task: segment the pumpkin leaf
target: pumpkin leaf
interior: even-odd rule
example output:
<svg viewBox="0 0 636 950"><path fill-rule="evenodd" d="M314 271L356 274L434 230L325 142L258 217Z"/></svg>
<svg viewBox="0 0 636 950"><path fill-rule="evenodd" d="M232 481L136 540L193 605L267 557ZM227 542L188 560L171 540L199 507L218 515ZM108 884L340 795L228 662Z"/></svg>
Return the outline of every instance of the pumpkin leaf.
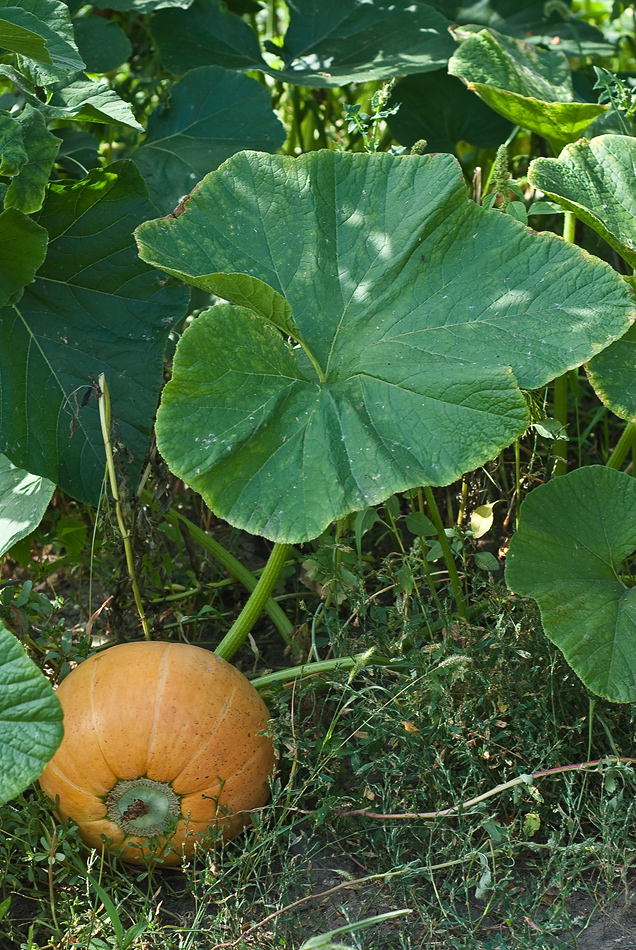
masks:
<svg viewBox="0 0 636 950"><path fill-rule="evenodd" d="M188 293L138 260L132 235L135 226L154 212L137 167L130 160L94 170L77 183L52 183L34 229L50 236L48 254L33 283L28 286L18 304L3 311L0 326L0 395L1 449L17 466L49 479L76 498L97 505L106 463L96 401L89 392L101 372L107 375L117 439L131 456L130 471L138 474L146 453L163 374L163 351L172 326L184 315Z"/></svg>
<svg viewBox="0 0 636 950"><path fill-rule="evenodd" d="M143 126L135 119L130 105L121 99L105 79L93 80L85 75L81 74L71 82L56 84L50 100L46 103L39 103L30 99L31 103L37 105L41 112L49 118L54 119L104 123L108 125L124 125L139 131L144 131Z"/></svg>
<svg viewBox="0 0 636 950"><path fill-rule="evenodd" d="M460 78L494 110L512 122L539 134L548 140L556 152L568 142L576 140L593 120L607 110L607 106L575 101L569 63L564 53L539 49L521 41L487 30L474 33L455 30L457 38L465 37L448 63L448 73Z"/></svg>
<svg viewBox="0 0 636 950"><path fill-rule="evenodd" d="M588 363L587 368L590 381L595 391L603 403L621 418L636 423L636 377L634 357L636 348L636 327L632 326L625 335Z"/></svg>
<svg viewBox="0 0 636 950"><path fill-rule="evenodd" d="M319 535L333 519L386 500L393 493L423 484L444 485L490 458L525 429L530 419L518 386L535 388L588 358L624 332L633 313L627 286L607 264L596 263L553 235L533 235L509 217L468 202L460 168L450 155L400 157L323 151L292 158L243 151L206 177L185 203L182 215L146 223L136 231L141 258L197 286L211 288L219 274L232 276L222 293L236 306L218 305L197 318L181 339L157 420L157 441L169 467L200 493L215 512L235 525L278 541L301 541ZM243 289L235 295L230 285L237 271L268 287L271 301L286 301L296 327L291 343L282 336L264 306L246 307Z"/></svg>
<svg viewBox="0 0 636 950"><path fill-rule="evenodd" d="M177 8L186 9L192 5L193 0L108 0L108 5L109 9L125 12L130 11L141 14L151 13L157 10L167 8Z"/></svg>
<svg viewBox="0 0 636 950"><path fill-rule="evenodd" d="M285 141L285 130L272 110L271 95L261 83L239 73L213 66L190 70L183 79L171 86L169 103L154 111L149 118L146 138L131 156L142 172L152 199L161 213L172 211L183 197L191 191L198 181L238 150L251 148L275 152Z"/></svg>
<svg viewBox="0 0 636 950"><path fill-rule="evenodd" d="M314 86L338 86L348 83L391 78L397 75L426 72L445 65L455 46L448 30L450 22L437 11L434 3L406 0L376 0L371 4L358 0L286 0L290 13L289 24L280 55L286 66L277 76L285 82Z"/></svg>
<svg viewBox="0 0 636 950"><path fill-rule="evenodd" d="M34 663L26 655L19 641L0 622L0 805L17 795L39 776L61 742L63 734L62 709L50 683Z"/></svg>
<svg viewBox="0 0 636 950"><path fill-rule="evenodd" d="M47 39L42 35L43 29L43 23L27 11L16 7L0 9L0 47L45 63L51 64L52 60L47 47Z"/></svg>
<svg viewBox="0 0 636 950"><path fill-rule="evenodd" d="M636 698L636 591L629 567L631 557L636 549L636 481L628 475L603 466L589 466L571 472L533 490L522 503L519 529L512 539L506 565L506 582L514 592L534 598L538 603L545 633L559 648L574 671L592 692L617 702L633 702Z"/></svg>
<svg viewBox="0 0 636 950"><path fill-rule="evenodd" d="M4 456L0 455L0 557L18 541L30 534L40 523L55 490L55 486L52 482L19 469Z"/></svg>
<svg viewBox="0 0 636 950"><path fill-rule="evenodd" d="M571 212L595 230L616 250L631 267L636 267L636 180L634 176L636 161L636 137L608 134L588 140L584 139L565 147L558 158L537 158L531 164L528 175L530 183Z"/></svg>

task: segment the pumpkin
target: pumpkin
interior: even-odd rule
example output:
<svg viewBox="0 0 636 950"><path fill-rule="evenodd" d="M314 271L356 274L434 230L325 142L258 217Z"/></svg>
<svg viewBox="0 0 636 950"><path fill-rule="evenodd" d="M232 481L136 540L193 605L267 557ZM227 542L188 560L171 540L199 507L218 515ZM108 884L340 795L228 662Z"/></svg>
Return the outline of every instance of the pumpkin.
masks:
<svg viewBox="0 0 636 950"><path fill-rule="evenodd" d="M59 817L76 821L82 839L90 846L115 852L125 861L140 864L152 859L166 865L180 864L214 827L227 839L237 834L250 822L250 811L263 806L269 797L268 782L276 760L271 739L263 733L270 714L253 686L237 669L207 650L187 644L146 641L115 645L81 663L63 680L57 691L64 713L64 739L40 778L40 786L55 803Z"/></svg>

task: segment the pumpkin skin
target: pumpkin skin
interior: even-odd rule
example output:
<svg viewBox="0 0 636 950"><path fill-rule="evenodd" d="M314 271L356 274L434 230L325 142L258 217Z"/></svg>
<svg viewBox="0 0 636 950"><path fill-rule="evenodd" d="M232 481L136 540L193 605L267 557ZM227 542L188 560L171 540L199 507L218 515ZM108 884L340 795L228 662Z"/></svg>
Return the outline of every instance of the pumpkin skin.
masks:
<svg viewBox="0 0 636 950"><path fill-rule="evenodd" d="M269 797L268 780L276 764L273 743L263 732L270 714L250 682L234 667L207 650L186 644L146 641L115 645L83 662L64 679L56 692L64 710L64 739L40 778L41 789L54 801L60 818L74 820L86 845L116 853L123 860L138 865L153 861L175 866L194 853L195 843L216 826L228 840L250 823L250 810L263 806ZM157 809L162 821L156 822Z"/></svg>

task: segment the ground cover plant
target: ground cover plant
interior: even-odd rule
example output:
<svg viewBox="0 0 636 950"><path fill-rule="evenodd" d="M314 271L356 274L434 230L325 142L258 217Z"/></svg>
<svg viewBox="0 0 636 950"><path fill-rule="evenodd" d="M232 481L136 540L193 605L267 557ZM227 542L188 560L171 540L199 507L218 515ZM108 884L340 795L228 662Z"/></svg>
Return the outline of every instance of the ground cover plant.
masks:
<svg viewBox="0 0 636 950"><path fill-rule="evenodd" d="M632 480L636 409L634 350L636 12L624 2L489 3L283 0L112 0L108 8L53 0L0 1L0 223L3 251L0 272L0 936L6 948L435 947L488 948L628 946L633 858L636 502ZM236 665L266 701L278 763L267 804L253 811L251 827L230 842L217 829L176 868L161 858L134 866L84 845L73 821L61 821L36 782L63 739L62 710L54 689L74 668L117 643L149 640L195 644ZM122 664L121 677L152 698L153 679Z"/></svg>

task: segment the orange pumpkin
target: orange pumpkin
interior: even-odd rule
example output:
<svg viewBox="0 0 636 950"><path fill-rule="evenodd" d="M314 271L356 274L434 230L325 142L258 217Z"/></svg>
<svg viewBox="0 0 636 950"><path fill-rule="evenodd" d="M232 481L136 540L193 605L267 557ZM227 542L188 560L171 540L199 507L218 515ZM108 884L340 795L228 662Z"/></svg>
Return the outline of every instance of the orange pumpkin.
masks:
<svg viewBox="0 0 636 950"><path fill-rule="evenodd" d="M271 739L263 734L269 714L258 693L238 670L206 649L180 643L138 642L116 645L86 660L69 674L56 691L64 711L64 740L39 780L42 788L56 803L59 816L75 820L82 838L90 846L114 851L125 861L140 864L150 859L173 866L192 854L196 843L216 825L227 839L241 831L250 821L250 810L263 806L269 797L268 782L276 760Z"/></svg>

